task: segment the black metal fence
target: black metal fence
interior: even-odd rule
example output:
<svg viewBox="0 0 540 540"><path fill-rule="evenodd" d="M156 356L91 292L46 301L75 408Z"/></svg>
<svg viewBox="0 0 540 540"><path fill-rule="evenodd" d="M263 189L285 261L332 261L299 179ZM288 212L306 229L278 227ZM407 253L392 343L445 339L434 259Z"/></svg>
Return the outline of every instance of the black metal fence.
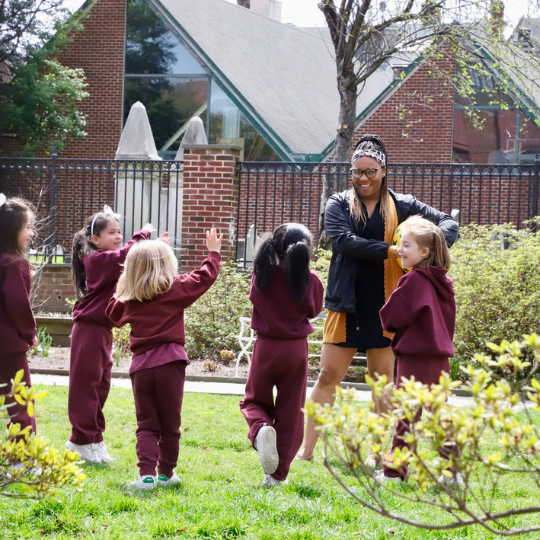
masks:
<svg viewBox="0 0 540 540"><path fill-rule="evenodd" d="M395 164L388 167L389 187L397 192L414 194L419 200L442 211L458 213L461 223L498 224L512 222L518 228L523 227L523 222L539 214L539 191L540 157L538 154L534 163L517 165L461 164ZM256 163L240 163L240 192L238 214L238 237L239 259L250 263L256 236L264 231L270 231L283 222L292 221L302 222L318 237L321 209L321 195L326 187L330 193L346 189L350 184L350 163L278 163L274 162Z"/></svg>
<svg viewBox="0 0 540 540"><path fill-rule="evenodd" d="M160 232L170 231L173 238L180 237L182 206L182 174L183 162L177 161L78 160L74 159L59 159L54 155L50 158L0 158L0 191L9 196L19 196L31 201L35 206L38 219L39 253L33 253L40 261L52 259L56 262L69 261L71 240L75 232L83 227L87 218L107 205L122 215L123 234L125 239L148 222L152 222Z"/></svg>
<svg viewBox="0 0 540 540"><path fill-rule="evenodd" d="M152 222L161 233L167 230L181 243L183 192L183 163L176 161L136 161L59 159L54 157L29 159L0 158L0 191L9 196L21 196L35 203L42 224L39 244L42 250L37 257L68 256L72 235L83 226L86 219L107 204L123 216L124 238L148 222ZM389 186L397 192L412 193L420 200L445 212L459 210L462 224L474 223L489 224L512 222L518 228L523 227L523 222L539 214L540 155L533 164L511 165L435 164L393 164L388 169ZM321 197L325 188L331 193L345 188L350 184L349 163L276 163L247 162L239 164L239 197L237 227L237 259L246 266L250 264L257 235L288 221L302 222L317 236L321 211Z"/></svg>

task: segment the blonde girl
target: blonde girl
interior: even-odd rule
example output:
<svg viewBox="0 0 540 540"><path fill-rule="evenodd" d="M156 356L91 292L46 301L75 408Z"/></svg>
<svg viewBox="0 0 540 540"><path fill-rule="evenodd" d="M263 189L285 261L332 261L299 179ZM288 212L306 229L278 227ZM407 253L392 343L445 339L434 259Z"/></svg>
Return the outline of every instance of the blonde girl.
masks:
<svg viewBox="0 0 540 540"><path fill-rule="evenodd" d="M441 229L431 222L419 216L413 216L402 224L401 244L397 251L404 268L413 268L399 280L398 286L380 312L382 327L389 332L395 332L391 347L397 361L397 388L401 385L403 378L408 379L412 377L426 385L437 384L442 372L449 372L449 358L454 355L453 338L455 325L456 307L452 282L447 275L450 264L450 254ZM398 478L405 479L407 472L406 465L397 470L386 465L374 477L380 481ZM402 437L410 430L410 421L404 420L398 422L391 449L407 446ZM459 453L451 440L438 451L443 458L459 459ZM438 480L445 483L462 484L462 476L458 473L450 477L443 476ZM413 422L417 421L423 412L420 407Z"/></svg>
<svg viewBox="0 0 540 540"><path fill-rule="evenodd" d="M138 428L136 450L138 459L139 475L131 485L139 489L152 489L157 485L168 486L181 482L174 470L177 465L185 372L189 360L185 350L184 310L206 292L215 281L219 273L222 236L213 229L206 232L206 245L210 253L198 270L185 274L178 274L178 262L172 249L162 240L140 242L128 254L116 291L107 308L107 315L115 326L131 325L130 346L133 356L130 373L134 395Z"/></svg>

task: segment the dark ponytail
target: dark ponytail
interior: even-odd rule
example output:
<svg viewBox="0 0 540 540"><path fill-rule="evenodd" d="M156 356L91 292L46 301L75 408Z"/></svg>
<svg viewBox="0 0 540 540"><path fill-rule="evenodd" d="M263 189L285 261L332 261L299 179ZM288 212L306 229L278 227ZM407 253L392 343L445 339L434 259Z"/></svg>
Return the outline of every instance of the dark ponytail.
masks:
<svg viewBox="0 0 540 540"><path fill-rule="evenodd" d="M311 247L304 241L299 241L288 246L284 259L285 265L285 274L293 297L299 304L303 299L309 284L309 273L310 255Z"/></svg>
<svg viewBox="0 0 540 540"><path fill-rule="evenodd" d="M78 299L82 299L87 292L86 273L83 261L84 255L85 255L86 241L85 229L82 229L74 235L72 246L72 274Z"/></svg>
<svg viewBox="0 0 540 540"><path fill-rule="evenodd" d="M261 238L254 259L255 287L259 290L264 289L274 277L276 269L280 262L283 264L286 278L292 295L295 301L302 302L309 284L309 269L312 240L311 232L303 225L296 223L286 223L277 228L272 235L266 235Z"/></svg>
<svg viewBox="0 0 540 540"><path fill-rule="evenodd" d="M101 232L107 225L110 219L116 219L115 215L102 212L98 212L89 217L86 222L85 227L79 231L74 236L72 246L72 274L78 299L82 299L87 292L86 273L83 260L85 256L97 249L91 239L92 235L99 236Z"/></svg>
<svg viewBox="0 0 540 540"><path fill-rule="evenodd" d="M276 256L276 252L273 243L273 239L271 233L267 233L262 236L258 243L254 257L255 286L259 290L264 289L274 277L278 263Z"/></svg>

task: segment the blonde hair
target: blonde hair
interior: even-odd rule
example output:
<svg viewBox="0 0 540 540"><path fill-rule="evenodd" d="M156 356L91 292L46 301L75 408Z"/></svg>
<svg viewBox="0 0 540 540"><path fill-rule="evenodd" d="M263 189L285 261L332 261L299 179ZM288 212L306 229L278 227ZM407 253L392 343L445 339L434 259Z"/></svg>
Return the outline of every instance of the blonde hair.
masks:
<svg viewBox="0 0 540 540"><path fill-rule="evenodd" d="M172 249L167 244L160 240L145 240L137 243L129 251L124 264L124 270L118 282L115 296L119 301L124 302L131 300L136 300L140 302L151 300L155 297L167 291L172 287L174 279L178 272L178 261Z"/></svg>
<svg viewBox="0 0 540 540"><path fill-rule="evenodd" d="M405 231L413 235L415 242L422 248L429 248L429 255L415 266L417 268L424 268L431 265L440 268L449 269L451 264L451 259L450 255L443 232L438 226L419 215L415 215L410 217L401 224L402 235Z"/></svg>

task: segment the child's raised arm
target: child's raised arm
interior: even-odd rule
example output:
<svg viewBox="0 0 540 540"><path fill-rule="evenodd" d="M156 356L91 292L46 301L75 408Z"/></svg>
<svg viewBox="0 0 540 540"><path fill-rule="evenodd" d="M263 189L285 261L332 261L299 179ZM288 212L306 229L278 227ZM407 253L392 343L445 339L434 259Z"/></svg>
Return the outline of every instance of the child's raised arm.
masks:
<svg viewBox="0 0 540 540"><path fill-rule="evenodd" d="M150 232L151 233L155 232L156 230L154 226L150 223L146 223L142 228L141 230Z"/></svg>
<svg viewBox="0 0 540 540"><path fill-rule="evenodd" d="M214 251L220 253L223 236L221 232L218 236L216 228L211 229L206 231L206 243L207 247L210 252Z"/></svg>

